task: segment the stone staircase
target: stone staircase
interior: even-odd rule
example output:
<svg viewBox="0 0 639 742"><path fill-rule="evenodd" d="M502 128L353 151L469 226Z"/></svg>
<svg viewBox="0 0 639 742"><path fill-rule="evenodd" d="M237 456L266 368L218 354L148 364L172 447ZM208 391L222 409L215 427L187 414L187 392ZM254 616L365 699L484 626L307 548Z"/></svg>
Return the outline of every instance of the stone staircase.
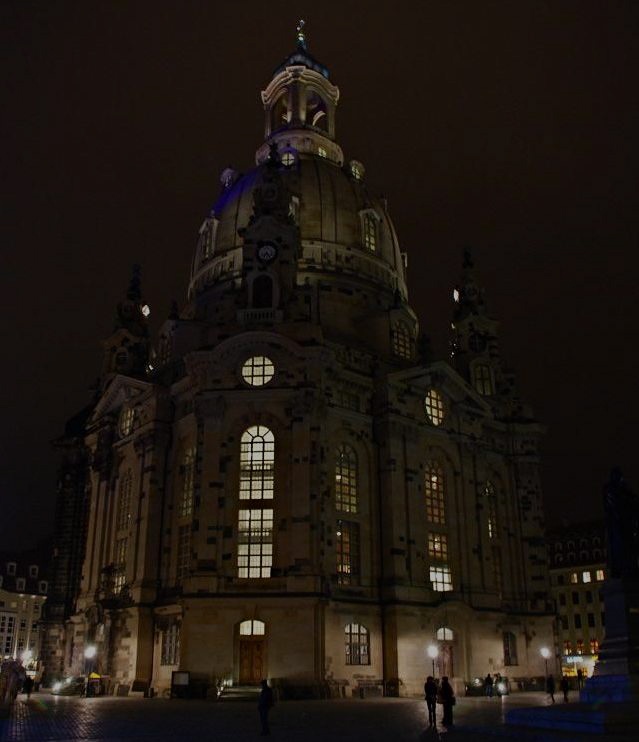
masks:
<svg viewBox="0 0 639 742"><path fill-rule="evenodd" d="M260 686L236 685L238 686L230 686L225 688L218 700L222 702L249 702L257 704L260 691Z"/></svg>

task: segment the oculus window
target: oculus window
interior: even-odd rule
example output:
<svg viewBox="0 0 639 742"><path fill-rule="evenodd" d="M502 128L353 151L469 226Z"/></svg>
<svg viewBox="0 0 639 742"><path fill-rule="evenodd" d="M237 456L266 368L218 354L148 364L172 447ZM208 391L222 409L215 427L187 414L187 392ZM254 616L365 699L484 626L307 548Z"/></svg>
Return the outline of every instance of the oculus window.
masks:
<svg viewBox="0 0 639 742"><path fill-rule="evenodd" d="M265 356L253 356L246 360L242 367L241 375L244 381L251 386L263 386L271 381L275 372L275 368L271 359Z"/></svg>
<svg viewBox="0 0 639 742"><path fill-rule="evenodd" d="M424 399L424 407L427 417L433 425L438 426L443 422L444 414L444 407L441 395L434 389L430 389L427 393Z"/></svg>

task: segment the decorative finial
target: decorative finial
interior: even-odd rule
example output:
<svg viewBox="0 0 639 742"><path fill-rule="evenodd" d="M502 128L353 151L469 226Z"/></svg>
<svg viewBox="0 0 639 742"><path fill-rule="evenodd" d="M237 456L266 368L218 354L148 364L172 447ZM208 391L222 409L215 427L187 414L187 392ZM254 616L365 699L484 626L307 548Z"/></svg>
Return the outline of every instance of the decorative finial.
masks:
<svg viewBox="0 0 639 742"><path fill-rule="evenodd" d="M296 28L297 34L297 42L298 46L306 50L306 36L304 30L305 25L306 25L304 20L300 19Z"/></svg>

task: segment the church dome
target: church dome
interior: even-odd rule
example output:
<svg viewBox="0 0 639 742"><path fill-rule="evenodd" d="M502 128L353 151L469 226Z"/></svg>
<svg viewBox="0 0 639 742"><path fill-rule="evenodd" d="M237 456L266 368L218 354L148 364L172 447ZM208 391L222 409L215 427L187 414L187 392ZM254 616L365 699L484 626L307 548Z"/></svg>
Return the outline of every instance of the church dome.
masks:
<svg viewBox="0 0 639 742"><path fill-rule="evenodd" d="M363 178L363 166L357 161L345 167L321 155L299 152L281 141L279 154L283 162L278 166L282 180L290 196L290 214L299 228L302 249L298 259L298 278L304 281L304 272L353 273L363 280L377 283L406 297L404 266L395 231L387 210L385 200L370 193ZM242 231L249 223L254 209L254 191L262 182L265 163L240 176L230 171L223 173L226 185L202 228L193 267L190 295L198 294L214 283L229 278L241 268Z"/></svg>

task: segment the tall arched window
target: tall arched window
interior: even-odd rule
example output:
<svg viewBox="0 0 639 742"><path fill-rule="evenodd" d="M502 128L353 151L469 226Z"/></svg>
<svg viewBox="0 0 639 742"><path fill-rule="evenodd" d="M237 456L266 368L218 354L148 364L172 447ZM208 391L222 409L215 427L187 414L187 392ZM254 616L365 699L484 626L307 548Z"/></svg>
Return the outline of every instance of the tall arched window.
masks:
<svg viewBox="0 0 639 742"><path fill-rule="evenodd" d="M377 252L378 242L378 222L374 213L369 212L365 212L362 217L362 240L364 247L373 252Z"/></svg>
<svg viewBox="0 0 639 742"><path fill-rule="evenodd" d="M342 444L337 450L335 469L335 486L336 508L341 511L353 513L357 513L358 477L358 471L357 456L353 448L346 444Z"/></svg>
<svg viewBox="0 0 639 742"><path fill-rule="evenodd" d="M123 530L128 529L131 517L132 491L132 474L130 468L120 480L118 498L118 504L116 520L116 526L117 530Z"/></svg>
<svg viewBox="0 0 639 742"><path fill-rule="evenodd" d="M517 643L515 634L507 631L508 632L503 632L504 665L509 666L518 665L517 647Z"/></svg>
<svg viewBox="0 0 639 742"><path fill-rule="evenodd" d="M193 510L194 474L195 474L195 448L190 448L185 451L180 469L181 469L181 486L180 501L178 511L179 517L191 517Z"/></svg>
<svg viewBox="0 0 639 742"><path fill-rule="evenodd" d="M258 425L249 427L241 436L239 498L244 501L243 506L238 513L238 577L243 578L267 578L271 576L273 553L273 507L264 507L266 500L273 501L274 487L274 464L275 444L273 432L264 426Z"/></svg>
<svg viewBox="0 0 639 742"><path fill-rule="evenodd" d="M369 632L367 628L360 624L352 623L345 626L345 653L346 665L370 665L370 647Z"/></svg>
<svg viewBox="0 0 639 742"><path fill-rule="evenodd" d="M494 394L494 387L492 370L488 364L482 363L478 363L473 366L472 375L473 373L473 385L478 393L484 396L489 396Z"/></svg>
<svg viewBox="0 0 639 742"><path fill-rule="evenodd" d="M490 540L497 538L498 534L497 511L497 503L494 485L489 481L487 481L485 487L484 494L486 506L488 536Z"/></svg>
<svg viewBox="0 0 639 742"><path fill-rule="evenodd" d="M439 524L445 524L444 474L441 465L436 462L429 462L425 467L424 485L426 512L427 520L432 523Z"/></svg>

